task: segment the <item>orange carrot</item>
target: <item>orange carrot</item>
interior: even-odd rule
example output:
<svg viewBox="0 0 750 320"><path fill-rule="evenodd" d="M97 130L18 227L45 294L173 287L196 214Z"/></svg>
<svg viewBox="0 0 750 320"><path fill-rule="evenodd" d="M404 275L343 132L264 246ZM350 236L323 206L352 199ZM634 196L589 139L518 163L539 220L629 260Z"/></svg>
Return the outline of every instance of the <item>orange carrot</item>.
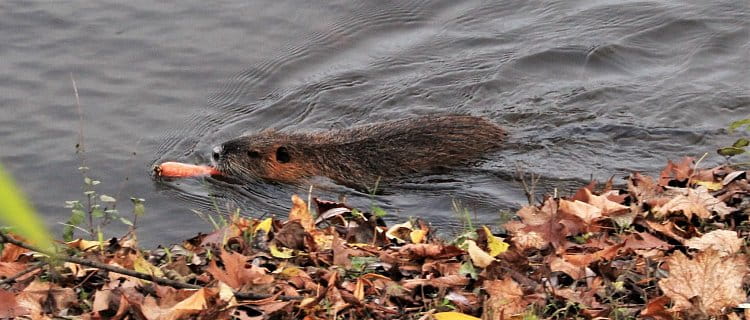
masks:
<svg viewBox="0 0 750 320"><path fill-rule="evenodd" d="M166 177L172 177L181 178L211 175L219 175L222 173L210 166L204 165L197 165L175 162L165 162L153 168L157 176Z"/></svg>

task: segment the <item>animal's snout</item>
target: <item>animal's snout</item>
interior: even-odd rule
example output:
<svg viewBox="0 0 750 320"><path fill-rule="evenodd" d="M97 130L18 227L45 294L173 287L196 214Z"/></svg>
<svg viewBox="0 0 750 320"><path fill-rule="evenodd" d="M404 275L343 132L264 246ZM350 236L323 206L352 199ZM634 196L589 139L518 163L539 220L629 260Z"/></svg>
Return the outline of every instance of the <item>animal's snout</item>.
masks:
<svg viewBox="0 0 750 320"><path fill-rule="evenodd" d="M213 161L219 161L222 155L223 149L224 149L222 145L217 145L219 146L214 146L212 150L212 157Z"/></svg>

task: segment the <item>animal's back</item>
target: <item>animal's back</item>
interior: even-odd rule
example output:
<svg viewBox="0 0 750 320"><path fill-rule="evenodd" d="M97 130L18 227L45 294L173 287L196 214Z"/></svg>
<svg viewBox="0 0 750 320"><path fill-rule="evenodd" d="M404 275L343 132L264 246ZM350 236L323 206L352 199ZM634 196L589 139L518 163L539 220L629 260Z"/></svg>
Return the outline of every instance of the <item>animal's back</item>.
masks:
<svg viewBox="0 0 750 320"><path fill-rule="evenodd" d="M407 175L441 167L453 166L478 157L500 146L507 133L499 126L482 117L460 115L450 115L446 116L428 116L391 121L334 131L326 134L332 148L339 149L336 153L352 155L352 171L361 172L369 176L379 176L385 178Z"/></svg>

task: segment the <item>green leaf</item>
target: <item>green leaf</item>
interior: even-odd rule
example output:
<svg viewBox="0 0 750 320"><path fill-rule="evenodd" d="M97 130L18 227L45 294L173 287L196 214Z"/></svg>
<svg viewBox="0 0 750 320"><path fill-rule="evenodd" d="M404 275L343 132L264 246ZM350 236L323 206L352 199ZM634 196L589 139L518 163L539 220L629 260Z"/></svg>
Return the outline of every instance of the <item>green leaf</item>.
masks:
<svg viewBox="0 0 750 320"><path fill-rule="evenodd" d="M131 198L131 202L133 203L133 212L135 216L139 217L144 215L145 213L145 208L144 204L143 204L145 200L141 198Z"/></svg>
<svg viewBox="0 0 750 320"><path fill-rule="evenodd" d="M746 119L744 119L732 122L729 126L728 128L730 132L732 132L737 129L743 126L748 126L749 129L750 127L750 118Z"/></svg>
<svg viewBox="0 0 750 320"><path fill-rule="evenodd" d="M50 236L43 222L26 200L19 189L14 184L9 174L8 175L1 164L0 167L0 223L14 227L14 231L33 244L45 249L51 249L53 244Z"/></svg>
<svg viewBox="0 0 750 320"><path fill-rule="evenodd" d="M100 200L103 202L116 202L116 199L108 195L104 194L100 195Z"/></svg>
<svg viewBox="0 0 750 320"><path fill-rule="evenodd" d="M85 212L83 210L79 209L75 209L71 210L72 213L68 222L68 224L75 226L79 226L84 220L85 216Z"/></svg>
<svg viewBox="0 0 750 320"><path fill-rule="evenodd" d="M746 138L738 138L740 139L736 140L732 146L732 147L741 148L746 147L746 146L750 145L750 140L749 140Z"/></svg>
<svg viewBox="0 0 750 320"><path fill-rule="evenodd" d="M97 218L101 218L104 217L104 211L100 208L94 208L91 213L93 217Z"/></svg>
<svg viewBox="0 0 750 320"><path fill-rule="evenodd" d="M373 215L377 217L381 217L381 218L386 216L387 214L387 212L381 208L379 207L372 207Z"/></svg>
<svg viewBox="0 0 750 320"><path fill-rule="evenodd" d="M124 224L129 225L127 226L133 227L133 223L129 220L125 218L121 217L119 217L120 221Z"/></svg>
<svg viewBox="0 0 750 320"><path fill-rule="evenodd" d="M478 274L472 263L468 261L467 261L462 264L461 265L458 271L459 275L469 275L471 278L476 280L478 278Z"/></svg>
<svg viewBox="0 0 750 320"><path fill-rule="evenodd" d="M717 153L723 156L728 156L726 157L735 156L741 154L745 152L746 152L743 148L731 147L725 147L717 150Z"/></svg>

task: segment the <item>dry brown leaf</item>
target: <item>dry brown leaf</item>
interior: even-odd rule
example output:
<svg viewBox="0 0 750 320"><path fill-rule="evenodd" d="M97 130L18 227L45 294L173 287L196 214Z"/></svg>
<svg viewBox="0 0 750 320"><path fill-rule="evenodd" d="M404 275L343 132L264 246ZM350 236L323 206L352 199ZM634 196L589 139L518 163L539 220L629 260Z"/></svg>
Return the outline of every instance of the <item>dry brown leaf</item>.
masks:
<svg viewBox="0 0 750 320"><path fill-rule="evenodd" d="M519 210L518 215L522 220L522 224L516 221L512 221L505 224L505 228L514 236L510 239L521 249L533 248L542 249L549 245L560 247L567 236L578 233L581 226L581 219L575 216L566 216L558 212L557 206L557 201L551 198L547 198L541 208L526 207Z"/></svg>
<svg viewBox="0 0 750 320"><path fill-rule="evenodd" d="M670 299L665 296L660 296L649 301L644 309L640 311L640 316L645 317L649 317L655 320L672 320L676 318L672 313L668 311L666 306Z"/></svg>
<svg viewBox="0 0 750 320"><path fill-rule="evenodd" d="M288 221L299 221L303 228L307 231L311 231L315 229L315 222L311 214L308 209L307 204L298 195L292 195L292 201L293 205L289 213L288 217Z"/></svg>
<svg viewBox="0 0 750 320"><path fill-rule="evenodd" d="M590 224L596 219L602 216L602 210L592 205L578 200L572 201L561 199L559 202L559 211L576 216L582 219L586 224Z"/></svg>
<svg viewBox="0 0 750 320"><path fill-rule="evenodd" d="M100 312L109 309L109 306L112 295L112 290L97 290L95 293L92 311L96 312Z"/></svg>
<svg viewBox="0 0 750 320"><path fill-rule="evenodd" d="M630 207L621 204L613 201L609 199L605 196L598 196L594 195L590 192L588 188L584 188L583 193L587 203L596 207L600 209L602 215L607 216L611 215L630 211Z"/></svg>
<svg viewBox="0 0 750 320"><path fill-rule="evenodd" d="M705 187L701 186L694 189L681 189L683 194L676 196L657 210L657 217L661 217L665 216L669 213L681 212L690 219L694 214L703 219L707 219L711 217L713 211L717 213L722 218L731 212L731 209L724 203L713 197Z"/></svg>
<svg viewBox="0 0 750 320"><path fill-rule="evenodd" d="M660 174L659 183L662 186L668 186L669 180L686 181L693 172L693 158L689 157L685 157L680 163L676 164L669 160L667 165Z"/></svg>
<svg viewBox="0 0 750 320"><path fill-rule="evenodd" d="M718 251L709 249L698 253L694 259L690 259L681 252L677 251L665 260L669 269L669 276L659 281L659 286L662 290L674 303L673 310L680 312L699 312L707 316L717 316L722 314L725 310L745 301L746 296L742 286L743 278L747 273L747 262L745 256L737 255L730 257L722 257Z"/></svg>
<svg viewBox="0 0 750 320"><path fill-rule="evenodd" d="M30 313L28 309L21 306L17 302L15 294L4 290L0 289L0 319L14 319L26 315Z"/></svg>
<svg viewBox="0 0 750 320"><path fill-rule="evenodd" d="M53 307L53 312L68 308L77 301L77 296L72 288L61 288L56 284L35 280L20 293L16 297L19 307L26 308L31 314L33 319L33 315L40 315L44 313L45 308Z"/></svg>
<svg viewBox="0 0 750 320"><path fill-rule="evenodd" d="M408 257L412 258L416 258L435 257L441 254L443 250L443 246L438 244L407 244L399 249L399 253Z"/></svg>
<svg viewBox="0 0 750 320"><path fill-rule="evenodd" d="M564 272L572 278L578 280L585 276L585 272L584 267L579 266L569 262L560 257L554 256L549 264L550 270L554 272Z"/></svg>
<svg viewBox="0 0 750 320"><path fill-rule="evenodd" d="M743 244L743 240L738 237L736 231L726 230L714 230L698 238L691 238L685 243L688 247L702 251L709 249L717 250L721 256L727 256L738 252Z"/></svg>
<svg viewBox="0 0 750 320"><path fill-rule="evenodd" d="M2 255L0 255L0 262L14 262L23 254L29 252L29 250L15 245L10 243L4 243L2 251ZM18 237L10 236L19 241Z"/></svg>
<svg viewBox="0 0 750 320"><path fill-rule="evenodd" d="M216 261L212 260L206 270L216 279L227 284L231 287L238 290L242 289L245 285L260 285L269 284L274 281L274 277L266 273L265 269L252 265L248 269L246 266L247 257L240 254L227 252L222 250L221 255L221 260L224 265L224 270L218 268Z"/></svg>
<svg viewBox="0 0 750 320"><path fill-rule="evenodd" d="M512 316L524 312L529 304L529 301L525 300L525 296L523 291L517 283L508 277L500 280L487 280L483 282L483 287L489 296L484 305L482 319L491 320L508 319Z"/></svg>
<svg viewBox="0 0 750 320"><path fill-rule="evenodd" d="M189 315L197 313L206 308L208 304L207 300L207 296L215 295L206 288L197 289L194 294L173 306L165 318L167 320L171 320L182 319Z"/></svg>
<svg viewBox="0 0 750 320"><path fill-rule="evenodd" d="M462 275L451 275L447 276L429 279L416 279L402 280L401 283L404 288L410 290L415 288L419 286L428 285L433 286L437 288L444 288L460 286L464 286L469 283L469 279Z"/></svg>
<svg viewBox="0 0 750 320"><path fill-rule="evenodd" d="M638 233L633 233L626 236L624 240L624 244L623 249L638 250L658 249L667 250L673 246L649 233L645 232L640 232Z"/></svg>
<svg viewBox="0 0 750 320"><path fill-rule="evenodd" d="M5 278L13 276L19 273L27 268L29 266L25 263L17 262L0 262L0 278ZM23 277L27 278L28 276Z"/></svg>

